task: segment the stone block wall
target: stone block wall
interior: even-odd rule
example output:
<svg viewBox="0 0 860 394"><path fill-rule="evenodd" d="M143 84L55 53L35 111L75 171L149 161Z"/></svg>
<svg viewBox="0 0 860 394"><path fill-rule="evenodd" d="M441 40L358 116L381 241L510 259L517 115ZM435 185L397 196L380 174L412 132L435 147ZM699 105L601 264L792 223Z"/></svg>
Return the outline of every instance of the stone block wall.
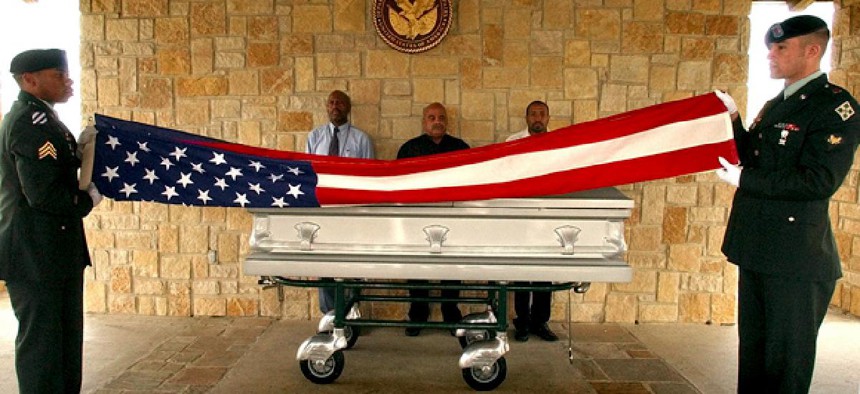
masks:
<svg viewBox="0 0 860 394"><path fill-rule="evenodd" d="M308 131L327 120L323 103L330 90L343 89L353 98L352 122L372 135L379 159L393 159L401 143L419 134L422 107L436 100L446 105L451 119L450 130L473 146L488 145L524 128L524 106L537 99L549 102L552 129L719 89L728 90L741 105L746 101L747 49L750 1L730 0L455 0L452 30L438 47L418 55L399 54L376 36L371 17L373 1L347 0L288 1L284 0L82 0L82 79L80 85L84 113L97 113L174 128L250 145L301 151ZM86 310L90 312L156 315L274 316L304 319L317 314L315 289L287 288L282 302L274 289L262 290L254 278L242 274L241 261L246 252L251 215L240 209L186 207L106 201L85 221L95 263L86 276ZM725 260L719 249L733 191L709 172L681 177L619 187L637 203L627 228L628 261L635 270L633 282L622 284L595 283L587 294L575 295L569 306L564 292L556 293L553 318L559 320L569 311L576 322L708 322L727 325L735 321L737 270ZM860 316L860 215L856 168L835 199L833 212L847 276L841 283L833 304ZM842 84L858 94L857 43L860 5L850 0L837 14L835 74ZM403 307L368 305L369 312L377 316L403 317Z"/></svg>

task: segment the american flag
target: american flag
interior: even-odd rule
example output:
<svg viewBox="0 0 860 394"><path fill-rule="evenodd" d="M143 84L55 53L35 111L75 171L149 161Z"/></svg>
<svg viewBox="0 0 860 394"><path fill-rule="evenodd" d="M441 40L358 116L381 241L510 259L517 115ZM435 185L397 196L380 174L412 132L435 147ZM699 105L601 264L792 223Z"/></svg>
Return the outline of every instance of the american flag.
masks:
<svg viewBox="0 0 860 394"><path fill-rule="evenodd" d="M712 93L629 112L514 141L443 154L399 160L371 160L322 156L252 147L165 128L96 115L97 136L92 178L102 195L120 201L149 201L172 204L231 207L312 207L342 204L405 203L472 200L551 195L677 176L719 168L717 157L722 156L733 162L737 160L729 116L721 101Z"/></svg>

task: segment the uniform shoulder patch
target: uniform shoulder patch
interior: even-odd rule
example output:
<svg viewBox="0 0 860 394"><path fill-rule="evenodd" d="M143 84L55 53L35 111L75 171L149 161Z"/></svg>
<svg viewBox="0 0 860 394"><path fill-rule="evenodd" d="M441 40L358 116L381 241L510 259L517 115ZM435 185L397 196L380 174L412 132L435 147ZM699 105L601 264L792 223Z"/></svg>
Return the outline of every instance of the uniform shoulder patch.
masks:
<svg viewBox="0 0 860 394"><path fill-rule="evenodd" d="M845 102L838 106L834 111L840 116L843 121L845 121L852 117L855 113L855 111L849 102L845 100Z"/></svg>
<svg viewBox="0 0 860 394"><path fill-rule="evenodd" d="M38 148L38 159L41 160L50 157L56 160L57 158L57 150L50 141L46 141L42 146Z"/></svg>
<svg viewBox="0 0 860 394"><path fill-rule="evenodd" d="M46 113L41 111L36 111L31 114L32 124L37 125L39 125L47 123L48 118Z"/></svg>

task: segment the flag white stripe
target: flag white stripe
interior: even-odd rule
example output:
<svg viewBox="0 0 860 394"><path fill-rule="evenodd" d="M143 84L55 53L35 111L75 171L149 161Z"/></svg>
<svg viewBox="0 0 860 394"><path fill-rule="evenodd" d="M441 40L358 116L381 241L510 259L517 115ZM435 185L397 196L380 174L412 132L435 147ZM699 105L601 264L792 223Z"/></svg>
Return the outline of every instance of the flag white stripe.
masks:
<svg viewBox="0 0 860 394"><path fill-rule="evenodd" d="M673 123L614 139L550 150L517 154L466 165L417 173L392 176L358 176L352 175L318 174L318 187L354 190L383 191L413 190L500 183L535 177L558 172L623 161L692 148L697 146L724 142L733 139L731 121L728 113L724 113Z"/></svg>

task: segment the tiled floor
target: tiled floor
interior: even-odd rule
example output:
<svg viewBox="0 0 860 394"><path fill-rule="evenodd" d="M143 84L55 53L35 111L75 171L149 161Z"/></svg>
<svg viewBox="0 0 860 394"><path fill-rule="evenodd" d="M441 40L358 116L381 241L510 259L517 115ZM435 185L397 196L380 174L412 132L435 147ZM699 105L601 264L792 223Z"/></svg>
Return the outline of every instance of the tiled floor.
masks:
<svg viewBox="0 0 860 394"><path fill-rule="evenodd" d="M461 353L460 345L444 331L425 330L420 337L406 337L396 328L365 329L354 348L345 352L345 368L340 378L331 385L313 385L302 376L295 357L297 346L315 331L315 322L280 321L261 318L182 318L88 315L86 319L84 392L107 393L247 393L342 392L377 393L470 392L456 363ZM533 337L526 343L511 341L511 351L505 356L509 373L497 392L596 393L733 393L735 333L733 327L713 327L700 325L628 326L612 324L574 324L570 361L566 325L552 324L563 340L551 344ZM858 345L837 347L846 352L838 362L845 370L834 370L827 360L821 361L813 392L828 393L856 393L856 382L860 381ZM6 300L0 296L0 393L13 392L17 389L14 377L14 332L16 323ZM847 325L837 335L860 334L860 321L837 317L827 318ZM857 342L855 335L845 340Z"/></svg>

